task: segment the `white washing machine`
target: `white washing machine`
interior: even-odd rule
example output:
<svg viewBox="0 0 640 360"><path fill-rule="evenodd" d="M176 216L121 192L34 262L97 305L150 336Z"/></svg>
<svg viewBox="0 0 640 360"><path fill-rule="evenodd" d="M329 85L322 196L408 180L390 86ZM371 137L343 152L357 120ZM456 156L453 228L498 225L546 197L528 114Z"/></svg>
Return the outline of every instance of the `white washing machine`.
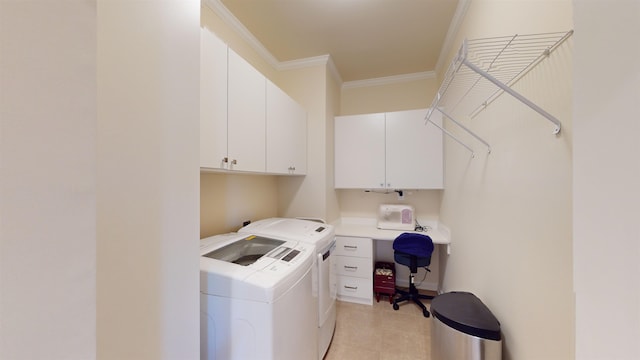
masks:
<svg viewBox="0 0 640 360"><path fill-rule="evenodd" d="M254 222L242 228L237 232L256 234L282 239L297 241L315 246L314 286L318 299L318 359L322 359L327 352L333 336L336 324L336 297L337 285L334 259L331 255L335 247L335 228L331 225L308 220L286 218L270 218Z"/></svg>
<svg viewBox="0 0 640 360"><path fill-rule="evenodd" d="M314 260L314 247L309 244L245 233L241 234L231 233L202 239L200 249L201 359L236 360L256 359L277 360L311 359L317 356L317 299L314 295L312 272Z"/></svg>

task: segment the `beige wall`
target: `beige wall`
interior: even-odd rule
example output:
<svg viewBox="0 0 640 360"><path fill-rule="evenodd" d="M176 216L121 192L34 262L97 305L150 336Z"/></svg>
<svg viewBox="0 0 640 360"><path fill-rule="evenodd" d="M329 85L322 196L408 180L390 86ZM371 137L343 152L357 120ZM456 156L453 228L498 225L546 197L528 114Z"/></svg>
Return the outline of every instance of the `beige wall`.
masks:
<svg viewBox="0 0 640 360"><path fill-rule="evenodd" d="M469 152L451 140L445 140L446 179L440 217L452 230L452 254L447 258L443 284L446 291L460 290L473 292L490 308L500 321L504 335L504 360L574 359L574 317L572 235L572 111L571 107L572 77L572 38L516 84L513 88L559 118L564 125L559 136L552 135L553 126L546 119L508 95L503 95L472 120L462 119L465 124L491 144L492 152L477 151L476 158L471 158ZM571 30L572 26L572 1L504 1L478 0L471 3L452 51L456 51L464 36L471 39L483 37ZM483 146L471 141L480 150ZM459 132L455 127L447 126L453 131Z"/></svg>
<svg viewBox="0 0 640 360"><path fill-rule="evenodd" d="M339 217L338 202L333 186L333 118L340 105L340 83L331 72L328 64L281 72L281 86L308 110L307 137L307 157L308 161L307 174L304 178L284 177L279 177L279 215L289 217L306 217L323 219L328 222L334 221Z"/></svg>
<svg viewBox="0 0 640 360"><path fill-rule="evenodd" d="M96 157L97 191L97 352L99 359L194 359L199 357L199 236L198 232L199 122L199 64L200 54L199 1L170 0L161 2L138 2L100 1L97 8L97 78L98 84Z"/></svg>
<svg viewBox="0 0 640 360"><path fill-rule="evenodd" d="M327 88L326 95L326 132L327 136L326 145L326 159L327 163L325 177L325 191L327 200L327 221L334 221L340 217L339 199L337 193L334 189L334 136L335 116L339 114L341 103L341 83L331 72L327 72L326 77Z"/></svg>
<svg viewBox="0 0 640 360"><path fill-rule="evenodd" d="M194 359L199 357L198 238L198 177L199 1L163 1L159 2L33 1L0 1L0 106L1 112L0 172L0 359Z"/></svg>
<svg viewBox="0 0 640 360"><path fill-rule="evenodd" d="M96 359L96 176L95 172L96 142L96 30L95 1L0 1L0 353L1 359Z"/></svg>
<svg viewBox="0 0 640 360"><path fill-rule="evenodd" d="M278 185L280 203L278 212L280 216L293 217L297 216L327 219L327 204L325 192L322 190L326 188L327 154L327 135L326 126L327 120L326 101L326 77L327 69L325 65L285 71L281 73L281 87L307 110L307 175L303 177L279 177Z"/></svg>
<svg viewBox="0 0 640 360"><path fill-rule="evenodd" d="M435 75L418 75L415 80L407 80L377 84L375 81L365 82L356 84L350 83L346 83L342 90L340 112L338 115L347 115L395 111L428 108L437 92L439 85Z"/></svg>
<svg viewBox="0 0 640 360"><path fill-rule="evenodd" d="M384 193L366 192L363 190L350 190L342 189L337 191L340 201L340 212L343 217L369 218L377 216L378 209L380 204L408 204L413 206L419 219L428 220L437 220L439 216L442 193L442 190L414 190L404 191L404 200L398 200L398 194L394 192L388 194Z"/></svg>
<svg viewBox="0 0 640 360"><path fill-rule="evenodd" d="M640 359L640 267L640 229L638 225L640 217L640 190L640 165L638 146L640 110L640 49L637 38L640 33L640 1L596 1L578 0L574 2L575 36L575 52L573 57L574 87L573 99L574 117L573 214L576 309L576 359L585 360L610 359Z"/></svg>
<svg viewBox="0 0 640 360"><path fill-rule="evenodd" d="M276 181L275 176L263 176L236 174L231 175L212 173L201 173L200 178L200 238L217 234L237 231L245 220L255 220L277 216L276 207L277 202Z"/></svg>

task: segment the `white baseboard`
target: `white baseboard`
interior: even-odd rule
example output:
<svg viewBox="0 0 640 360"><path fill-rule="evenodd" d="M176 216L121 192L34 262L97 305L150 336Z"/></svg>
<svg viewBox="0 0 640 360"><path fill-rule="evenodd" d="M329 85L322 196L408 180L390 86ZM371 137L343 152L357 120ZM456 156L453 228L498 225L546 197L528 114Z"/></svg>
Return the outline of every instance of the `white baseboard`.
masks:
<svg viewBox="0 0 640 360"><path fill-rule="evenodd" d="M438 290L438 286L437 282L424 281L420 284L415 285L419 289L423 290L436 291ZM396 278L396 285L400 287L404 287L408 288L409 287L409 283L408 279L401 280L401 279Z"/></svg>

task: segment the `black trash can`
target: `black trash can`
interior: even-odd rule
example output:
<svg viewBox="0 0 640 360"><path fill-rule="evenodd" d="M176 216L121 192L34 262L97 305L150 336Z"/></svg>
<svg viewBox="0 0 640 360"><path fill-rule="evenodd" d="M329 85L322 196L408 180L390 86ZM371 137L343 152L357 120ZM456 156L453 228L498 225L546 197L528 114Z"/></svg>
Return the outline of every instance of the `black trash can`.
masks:
<svg viewBox="0 0 640 360"><path fill-rule="evenodd" d="M499 322L487 307L474 294L467 292L449 292L437 296L432 300L430 310L433 315L431 339L431 348L432 360L500 360L502 356L502 339Z"/></svg>

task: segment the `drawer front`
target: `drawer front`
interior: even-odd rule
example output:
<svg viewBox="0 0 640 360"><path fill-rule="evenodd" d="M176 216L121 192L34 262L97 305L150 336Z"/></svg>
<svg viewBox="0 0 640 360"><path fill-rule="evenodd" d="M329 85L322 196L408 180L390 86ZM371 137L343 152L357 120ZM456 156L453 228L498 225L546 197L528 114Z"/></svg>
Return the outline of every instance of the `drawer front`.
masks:
<svg viewBox="0 0 640 360"><path fill-rule="evenodd" d="M372 279L373 267L371 258L367 258L347 256L335 256L336 266L336 273L339 275L344 275L348 276L364 278L368 279Z"/></svg>
<svg viewBox="0 0 640 360"><path fill-rule="evenodd" d="M373 296L373 292L372 281L368 279L359 278L347 276L337 276L338 283L338 287L337 292L339 297L356 298L371 300Z"/></svg>
<svg viewBox="0 0 640 360"><path fill-rule="evenodd" d="M335 253L336 255L353 256L370 258L371 259L373 255L373 249L372 240L368 238L346 237L336 236L336 248Z"/></svg>

